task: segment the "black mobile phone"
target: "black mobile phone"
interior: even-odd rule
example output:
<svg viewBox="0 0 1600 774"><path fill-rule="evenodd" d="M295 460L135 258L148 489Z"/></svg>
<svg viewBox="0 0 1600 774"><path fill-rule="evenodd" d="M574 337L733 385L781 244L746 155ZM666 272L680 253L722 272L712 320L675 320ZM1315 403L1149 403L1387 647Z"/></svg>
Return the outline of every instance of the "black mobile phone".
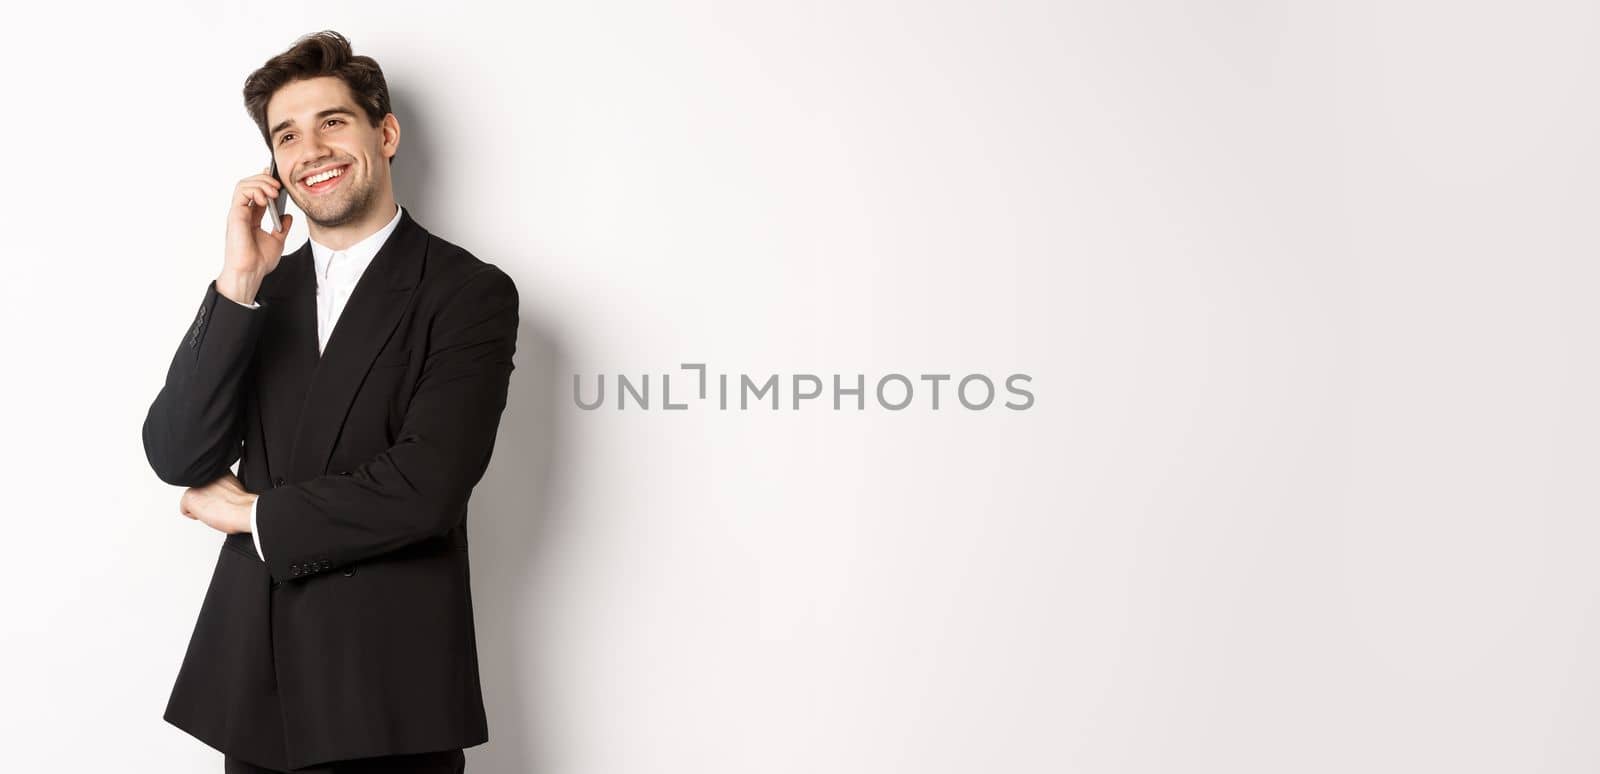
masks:
<svg viewBox="0 0 1600 774"><path fill-rule="evenodd" d="M272 230L276 231L281 227L282 215L286 208L288 200L287 186L278 173L275 156L271 164L271 174L279 183L279 192L277 196L268 200L268 214L272 223Z"/></svg>

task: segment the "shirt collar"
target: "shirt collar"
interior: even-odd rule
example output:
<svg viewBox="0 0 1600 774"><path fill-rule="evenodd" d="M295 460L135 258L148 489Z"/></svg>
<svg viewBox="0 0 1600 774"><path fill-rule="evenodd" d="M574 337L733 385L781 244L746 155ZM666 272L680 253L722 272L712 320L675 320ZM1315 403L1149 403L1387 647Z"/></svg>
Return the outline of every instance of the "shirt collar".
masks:
<svg viewBox="0 0 1600 774"><path fill-rule="evenodd" d="M341 251L337 251L319 243L314 239L310 239L316 274L319 284L326 279L329 260L334 252L340 252L353 261L351 265L357 269L352 276L359 276L366 266L376 254L397 226L402 214L402 208L397 204L396 212L392 219L382 228L360 241Z"/></svg>

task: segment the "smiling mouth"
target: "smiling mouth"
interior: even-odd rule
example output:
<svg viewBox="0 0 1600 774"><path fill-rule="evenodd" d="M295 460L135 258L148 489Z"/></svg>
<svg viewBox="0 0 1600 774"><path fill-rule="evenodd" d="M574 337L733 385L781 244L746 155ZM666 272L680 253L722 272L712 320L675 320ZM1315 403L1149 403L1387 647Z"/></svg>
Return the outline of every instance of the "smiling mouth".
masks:
<svg viewBox="0 0 1600 774"><path fill-rule="evenodd" d="M348 164L322 170L315 174L302 179L301 187L312 194L320 194L337 187L348 173ZM315 184L307 184L305 180L322 175L333 170L339 171L333 176Z"/></svg>

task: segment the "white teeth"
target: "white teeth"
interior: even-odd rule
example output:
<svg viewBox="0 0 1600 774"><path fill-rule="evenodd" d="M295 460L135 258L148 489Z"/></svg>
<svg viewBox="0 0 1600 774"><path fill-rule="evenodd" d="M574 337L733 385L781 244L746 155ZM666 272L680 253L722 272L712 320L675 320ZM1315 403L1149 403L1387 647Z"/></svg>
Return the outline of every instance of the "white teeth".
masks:
<svg viewBox="0 0 1600 774"><path fill-rule="evenodd" d="M312 186L331 178L342 174L342 168L338 168L306 178L306 185Z"/></svg>

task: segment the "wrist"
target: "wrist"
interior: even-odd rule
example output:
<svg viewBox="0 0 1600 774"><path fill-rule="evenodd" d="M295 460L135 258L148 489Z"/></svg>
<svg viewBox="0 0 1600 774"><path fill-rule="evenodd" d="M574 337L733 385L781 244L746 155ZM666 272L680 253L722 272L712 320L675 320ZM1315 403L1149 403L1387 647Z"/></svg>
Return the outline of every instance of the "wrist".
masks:
<svg viewBox="0 0 1600 774"><path fill-rule="evenodd" d="M236 517L235 524L237 532L251 532L251 516L254 503L258 496L252 494L242 500L240 504L236 507Z"/></svg>
<svg viewBox="0 0 1600 774"><path fill-rule="evenodd" d="M259 289L263 276L254 273L230 270L226 270L216 278L216 287L219 294L239 304L248 306L254 303L256 294Z"/></svg>

